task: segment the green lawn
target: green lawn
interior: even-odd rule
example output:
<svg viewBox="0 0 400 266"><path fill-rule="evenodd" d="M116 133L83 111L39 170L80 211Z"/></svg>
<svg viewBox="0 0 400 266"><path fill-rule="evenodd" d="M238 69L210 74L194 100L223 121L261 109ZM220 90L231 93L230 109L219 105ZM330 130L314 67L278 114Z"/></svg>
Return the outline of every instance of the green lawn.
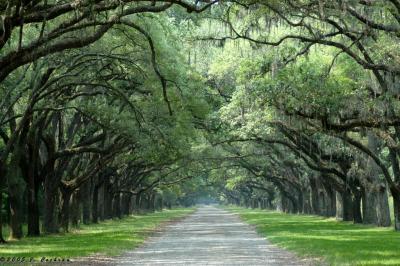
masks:
<svg viewBox="0 0 400 266"><path fill-rule="evenodd" d="M194 211L194 209L174 209L143 215L132 216L118 220L109 220L98 224L82 225L79 230L66 234L38 237L34 237L24 238L18 241L12 241L5 245L0 245L0 257L32 257L38 260L43 256L48 257L54 257L71 258L99 252L109 255L116 255L120 253L125 249L131 249L141 244L149 234L157 228L161 223L185 216Z"/></svg>
<svg viewBox="0 0 400 266"><path fill-rule="evenodd" d="M229 210L239 214L243 220L256 226L259 232L273 243L285 248L293 251L302 256L321 257L330 265L400 265L400 233L395 232L393 228L381 228L336 221L335 219L315 216L297 215L292 215L271 211L267 211L256 209L254 210L236 207L228 207Z"/></svg>

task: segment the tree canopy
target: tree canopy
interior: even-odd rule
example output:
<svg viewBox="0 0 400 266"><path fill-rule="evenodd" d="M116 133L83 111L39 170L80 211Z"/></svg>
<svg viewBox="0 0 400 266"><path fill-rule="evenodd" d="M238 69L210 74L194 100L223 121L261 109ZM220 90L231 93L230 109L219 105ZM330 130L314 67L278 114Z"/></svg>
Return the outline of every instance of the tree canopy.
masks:
<svg viewBox="0 0 400 266"><path fill-rule="evenodd" d="M127 215L134 211L152 211L177 204L190 205L199 202L221 202L266 208L275 208L288 212L335 216L344 220L386 226L391 226L389 200L394 202L393 218L396 230L400 230L400 113L398 77L400 73L400 4L399 0L357 1L335 1L313 0L296 1L250 0L220 1L216 0L90 1L4 1L0 3L0 225L9 223L11 239L23 237L22 223L28 223L28 236L68 230L69 226Z"/></svg>

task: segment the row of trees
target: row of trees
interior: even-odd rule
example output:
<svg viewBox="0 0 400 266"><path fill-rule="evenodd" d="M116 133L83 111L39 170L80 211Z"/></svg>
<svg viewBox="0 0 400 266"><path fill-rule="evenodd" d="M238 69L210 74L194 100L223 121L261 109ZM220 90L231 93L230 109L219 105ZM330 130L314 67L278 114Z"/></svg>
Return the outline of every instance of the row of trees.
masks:
<svg viewBox="0 0 400 266"><path fill-rule="evenodd" d="M215 171L215 182L220 186L227 201L248 206L277 207L285 211L309 213L340 217L344 220L386 226L391 224L389 209L389 197L393 199L394 207L393 217L396 230L400 230L399 111L399 71L400 1L236 1L225 8L223 14L210 15L203 27L208 23L216 27L196 37L200 47L210 43L224 47L208 54L214 58L204 72L210 84L222 98L215 120L219 122L219 130L226 133L210 135L210 141L219 146L213 150L228 159L223 161L230 171Z"/></svg>
<svg viewBox="0 0 400 266"><path fill-rule="evenodd" d="M208 107L201 99L200 80L189 71L180 50L176 28L180 21L174 21L172 15L184 12L200 12L212 5L206 1L188 2L184 1L23 1L3 1L0 6L0 132L0 242L5 242L2 234L3 225L9 225L10 238L23 238L23 224L27 223L27 235L32 236L67 231L70 224L87 223L129 214L134 211L162 209L177 203L185 204L191 200L185 195L194 189L182 183L197 176L189 171L197 171L190 153L191 144L198 138L194 123L205 116ZM154 15L167 10L171 13Z"/></svg>
<svg viewBox="0 0 400 266"><path fill-rule="evenodd" d="M0 59L0 231L5 223L9 224L11 238L22 238L22 225L27 222L29 235L67 231L70 224L87 223L129 214L135 211L160 209L178 203L188 206L200 198L205 203L212 197L235 204L338 217L344 220L387 226L391 224L389 201L393 199L395 229L400 230L399 103L399 70L400 2L396 0L362 1L325 1L321 0L287 1L236 0L232 1L100 1L11 1L1 5Z"/></svg>

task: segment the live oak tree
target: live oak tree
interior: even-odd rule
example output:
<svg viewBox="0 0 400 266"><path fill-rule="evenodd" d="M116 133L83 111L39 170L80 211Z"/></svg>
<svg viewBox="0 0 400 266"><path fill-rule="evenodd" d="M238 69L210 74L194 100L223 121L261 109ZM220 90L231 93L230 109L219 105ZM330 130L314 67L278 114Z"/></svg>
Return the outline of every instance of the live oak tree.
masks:
<svg viewBox="0 0 400 266"><path fill-rule="evenodd" d="M0 231L6 222L10 226L10 238L23 238L22 224L27 223L29 236L68 231L70 226L124 216L134 212L155 211L177 204L188 206L197 202L219 201L251 207L274 208L288 212L334 216L344 220L383 226L390 226L389 196L393 197L395 229L400 229L399 107L399 55L400 5L399 1L246 1L187 1L183 0L127 1L9 1L0 3Z"/></svg>
<svg viewBox="0 0 400 266"><path fill-rule="evenodd" d="M276 129L276 124L286 140L268 140L269 144L277 142L288 147L312 169L341 178L347 190L349 181L353 183L352 199L355 206L355 220L361 223L359 199L363 198L364 222L388 225L390 221L388 213L386 190L390 190L394 200L395 227L399 229L398 220L398 160L396 153L396 135L398 123L398 89L396 83L398 72L398 61L399 3L394 1L236 1L232 4L226 4L223 15L214 16L208 20L211 25L216 25L225 30L211 30L199 35L196 40L225 47L214 69L220 72L209 76L219 93L222 84L237 88L235 92L224 96L231 106L233 101L237 117L226 117L227 123L234 127L227 131L235 135L232 139L255 141L260 134L267 135L267 125ZM345 156L334 154L336 147L322 147L320 134L326 140L340 142L346 149ZM384 211L376 215L375 208L368 205L382 204L376 209ZM245 131L238 139L237 132L238 127ZM239 55L231 60L232 54L236 49ZM269 111L269 117L263 121L265 110ZM254 49L242 49L249 45ZM368 195L373 195L374 199L367 199ZM368 167L364 167L365 162L370 162Z"/></svg>
<svg viewBox="0 0 400 266"><path fill-rule="evenodd" d="M2 6L1 73L2 112L1 117L1 187L6 193L10 211L10 238L21 238L25 212L27 208L28 235L40 234L39 221L43 215L43 233L55 233L60 227L67 231L70 219L75 225L80 213L70 215L70 208L76 212L81 204L85 223L91 215L94 220L121 216L121 197L130 196L124 200L130 202L133 196L154 202L157 187L169 187L184 178L169 178L193 137L191 116L203 117L201 104L192 101L196 93L189 92L198 85L187 84L189 77L175 47L171 47L166 40L174 38L173 25L167 17L143 16L139 14L160 12L178 5L189 11L201 12L209 7L211 3L197 4L178 1L149 3L145 1L118 2L100 1L65 2L31 1L14 1ZM124 204L124 215L132 212ZM176 134L182 138L178 141L172 141ZM40 204L43 197L44 207Z"/></svg>

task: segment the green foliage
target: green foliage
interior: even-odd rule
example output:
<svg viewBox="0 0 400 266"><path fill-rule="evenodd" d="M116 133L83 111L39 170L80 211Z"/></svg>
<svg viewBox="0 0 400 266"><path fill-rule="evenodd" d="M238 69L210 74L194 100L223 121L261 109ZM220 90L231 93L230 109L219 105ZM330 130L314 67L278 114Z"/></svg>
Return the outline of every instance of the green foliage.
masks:
<svg viewBox="0 0 400 266"><path fill-rule="evenodd" d="M198 14L188 14L179 4L190 10L189 1L177 1L171 8L160 1L144 9L168 7L167 12L127 12L141 6L141 1L127 1L122 4L97 2L77 3L73 12L63 14L43 23L27 23L20 30L14 29L6 46L1 48L1 56L22 51L32 44L32 51L13 60L27 59L0 83L0 152L4 151L8 137L21 136L22 147L28 152L24 161L39 157L34 168L42 176L54 162L54 177L60 170L63 181L86 175L86 166L101 165L90 177L92 184L100 179L102 171L109 170L113 173L111 185L118 191L123 187L125 194L141 192L164 197L169 203L193 204L202 197L227 200L271 200L279 195L292 196L292 203L300 200L300 193L309 190L311 180L322 179L325 187L330 185L338 191L347 191L350 177L356 191L362 191L367 174L359 166L370 157L341 139L351 137L366 147L363 122L382 140L374 160L382 160L381 168L389 168L389 178L395 175L396 160L389 161L389 148L394 148L398 160L398 132L387 121L399 119L400 105L398 100L399 46L399 9L390 1L371 1L366 4L362 1L241 1L221 2ZM34 53L66 41L89 36L110 23L110 28L95 42L79 48L67 47L37 58ZM14 142L4 161L11 170L17 169L6 160L15 154ZM88 145L81 144L94 136L105 136L101 140ZM70 151L79 152L52 160L51 153L64 154ZM37 8L62 4L56 0L42 5L38 3ZM123 12L130 14L112 22L107 21ZM208 1L196 1L200 7ZM27 187L21 178L20 188ZM35 47L35 41L44 43Z"/></svg>

